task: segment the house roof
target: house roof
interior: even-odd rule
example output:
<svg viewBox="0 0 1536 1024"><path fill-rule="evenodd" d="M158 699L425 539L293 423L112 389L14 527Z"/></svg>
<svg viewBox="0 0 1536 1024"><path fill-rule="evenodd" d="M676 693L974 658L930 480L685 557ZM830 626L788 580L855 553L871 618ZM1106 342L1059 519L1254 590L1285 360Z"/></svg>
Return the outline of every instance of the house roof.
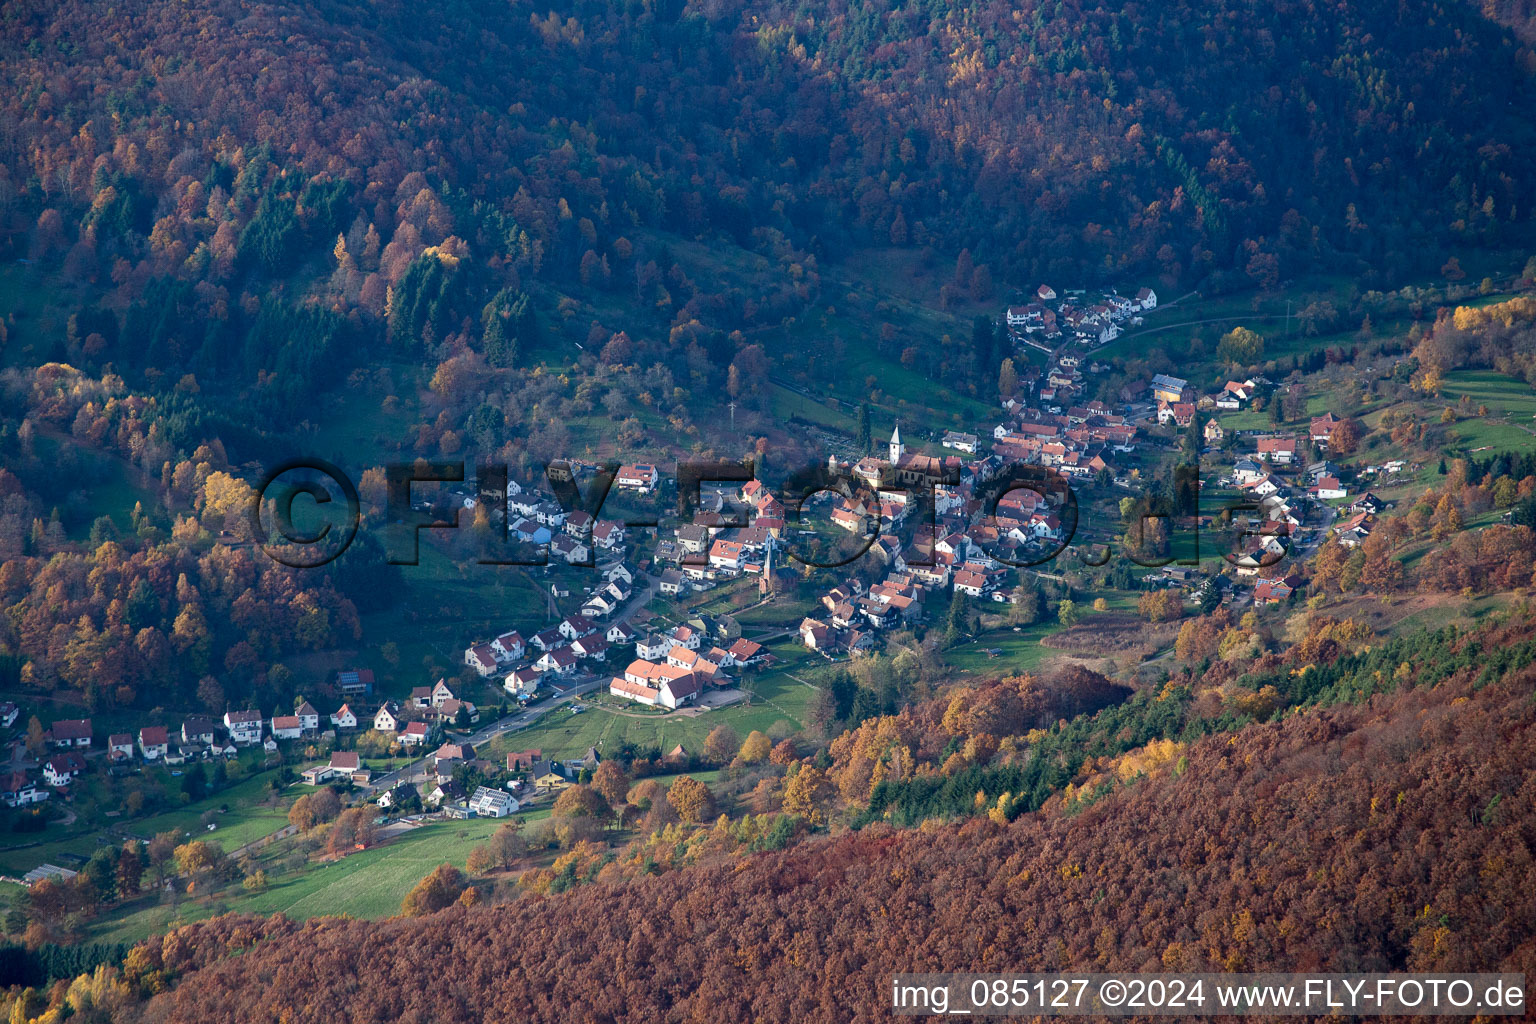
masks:
<svg viewBox="0 0 1536 1024"><path fill-rule="evenodd" d="M610 691L630 698L653 700L659 696L659 690L641 683L630 680L624 677L613 677L610 681Z"/></svg>
<svg viewBox="0 0 1536 1024"><path fill-rule="evenodd" d="M698 694L702 688L697 674L689 673L663 682L661 689L665 692L670 692L675 700L680 700L689 696Z"/></svg>
<svg viewBox="0 0 1536 1024"><path fill-rule="evenodd" d="M51 729L52 735L55 740L71 740L91 737L93 732L90 718L79 720L60 720L53 723Z"/></svg>
<svg viewBox="0 0 1536 1024"><path fill-rule="evenodd" d="M281 729L298 729L302 726L299 717L295 715L289 715L285 716L274 716L272 720L272 727L274 730Z"/></svg>
<svg viewBox="0 0 1536 1024"><path fill-rule="evenodd" d="M757 656L762 650L761 645L744 638L739 638L729 649L729 653L738 660L744 661Z"/></svg>
<svg viewBox="0 0 1536 1024"><path fill-rule="evenodd" d="M356 771L361 765L360 754L353 752L336 751L332 753L329 764L331 768L340 771Z"/></svg>
<svg viewBox="0 0 1536 1024"><path fill-rule="evenodd" d="M168 743L168 734L165 726L147 726L140 729L140 741L147 746L162 745Z"/></svg>

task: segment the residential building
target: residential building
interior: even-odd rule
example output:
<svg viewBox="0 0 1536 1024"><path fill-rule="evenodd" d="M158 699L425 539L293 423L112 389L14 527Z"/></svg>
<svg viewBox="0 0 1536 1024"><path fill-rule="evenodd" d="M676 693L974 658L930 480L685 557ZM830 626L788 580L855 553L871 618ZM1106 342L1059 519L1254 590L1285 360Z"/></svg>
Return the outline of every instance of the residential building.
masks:
<svg viewBox="0 0 1536 1024"><path fill-rule="evenodd" d="M69 785L71 781L85 770L86 766L85 760L79 753L59 753L49 758L44 764L43 773L45 781L54 788L61 788Z"/></svg>
<svg viewBox="0 0 1536 1024"><path fill-rule="evenodd" d="M263 717L260 711L249 710L247 711L227 711L223 717L223 722L232 742L239 746L251 745L260 742L263 729Z"/></svg>
<svg viewBox="0 0 1536 1024"><path fill-rule="evenodd" d="M499 665L495 652L489 643L476 643L467 648L464 653L465 664L472 668L482 677L493 675Z"/></svg>
<svg viewBox="0 0 1536 1024"><path fill-rule="evenodd" d="M971 454L973 454L978 450L979 442L977 435L970 433L964 433L952 431L946 431L942 440L942 446Z"/></svg>
<svg viewBox="0 0 1536 1024"><path fill-rule="evenodd" d="M371 695L374 687L374 675L372 669L354 669L338 671L336 684L341 693L346 697L354 697Z"/></svg>
<svg viewBox="0 0 1536 1024"><path fill-rule="evenodd" d="M307 700L303 700L295 711L295 715L299 720L301 733L314 733L319 731L320 715L317 709Z"/></svg>
<svg viewBox="0 0 1536 1024"><path fill-rule="evenodd" d="M47 800L49 795L47 791L40 788L22 772L10 772L0 776L0 803L12 808L23 807Z"/></svg>
<svg viewBox="0 0 1536 1024"><path fill-rule="evenodd" d="M531 697L537 690L540 671L530 667L515 671L507 675L504 682L504 689L519 700L525 700Z"/></svg>
<svg viewBox="0 0 1536 1024"><path fill-rule="evenodd" d="M140 729L138 743L141 754L146 761L157 760L165 756L168 746L168 730L163 726L147 726Z"/></svg>
<svg viewBox="0 0 1536 1024"><path fill-rule="evenodd" d="M517 812L520 806L519 802L509 793L503 790L482 786L476 789L469 801L469 809L479 817L499 818L506 817Z"/></svg>
<svg viewBox="0 0 1536 1024"><path fill-rule="evenodd" d="M53 722L50 731L53 746L62 749L90 748L92 742L93 730L90 718L78 720L62 720Z"/></svg>
<svg viewBox="0 0 1536 1024"><path fill-rule="evenodd" d="M660 677L655 686L635 681L627 672L625 677L615 677L611 680L609 692L613 695L648 705L675 708L696 701L701 688L697 675L691 672L685 672L675 677Z"/></svg>
<svg viewBox="0 0 1536 1024"><path fill-rule="evenodd" d="M1157 374L1152 378L1151 387L1151 397L1153 401L1165 401L1171 403L1184 401L1188 384L1187 380L1164 374Z"/></svg>
<svg viewBox="0 0 1536 1024"><path fill-rule="evenodd" d="M186 744L209 746L213 744L215 733L214 724L209 720L199 717L185 719L180 731L181 741Z"/></svg>
<svg viewBox="0 0 1536 1024"><path fill-rule="evenodd" d="M655 465L645 464L622 465L613 483L620 488L635 490L642 493L648 493L655 490L659 480L659 473Z"/></svg>
<svg viewBox="0 0 1536 1024"><path fill-rule="evenodd" d="M1259 438L1257 442L1257 453L1259 458L1272 463L1283 464L1290 464L1295 460L1297 452L1297 442L1294 436L1268 435Z"/></svg>
<svg viewBox="0 0 1536 1024"><path fill-rule="evenodd" d="M393 701L387 701L377 711L373 720L373 729L382 732L396 732L400 727L402 720L399 705Z"/></svg>

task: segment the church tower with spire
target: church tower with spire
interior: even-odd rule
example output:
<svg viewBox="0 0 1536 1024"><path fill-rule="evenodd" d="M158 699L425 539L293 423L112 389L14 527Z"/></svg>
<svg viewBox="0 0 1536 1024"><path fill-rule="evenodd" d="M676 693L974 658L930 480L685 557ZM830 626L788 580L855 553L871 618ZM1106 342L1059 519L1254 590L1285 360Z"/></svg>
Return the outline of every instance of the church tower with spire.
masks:
<svg viewBox="0 0 1536 1024"><path fill-rule="evenodd" d="M893 466L899 465L904 454L904 446L901 439L899 428L899 423L897 423L889 442L889 461Z"/></svg>

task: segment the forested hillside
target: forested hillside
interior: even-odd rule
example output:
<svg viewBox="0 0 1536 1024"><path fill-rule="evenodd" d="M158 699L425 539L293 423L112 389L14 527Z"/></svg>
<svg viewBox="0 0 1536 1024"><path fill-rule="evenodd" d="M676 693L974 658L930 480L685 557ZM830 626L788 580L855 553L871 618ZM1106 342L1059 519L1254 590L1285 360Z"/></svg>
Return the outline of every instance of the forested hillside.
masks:
<svg viewBox="0 0 1536 1024"><path fill-rule="evenodd" d="M629 303L632 343L615 361L664 364L717 386L747 341L734 333L800 312L816 291L817 267L871 247L929 248L964 268L952 288L985 297L998 285L1060 276L1089 281L1153 272L1190 284L1218 272L1267 285L1300 269L1371 267L1364 284L1438 262L1440 246L1496 243L1521 230L1532 185L1529 53L1472 5L1433 2L1157 4L1024 3L581 3L557 13L525 2L435 4L427 26L416 4L185 4L134 0L112 6L14 2L0 11L0 239L12 255L35 260L79 308L67 336L33 340L23 360L65 359L89 371L113 365L135 386L166 391L186 378L242 392L278 421L302 414L316 386L377 355L437 361L471 349L495 367L523 361L560 296ZM688 271L671 246L703 238L726 263L738 248L766 256L781 273L773 284Z"/></svg>
<svg viewBox="0 0 1536 1024"><path fill-rule="evenodd" d="M1376 695L1207 739L1083 809L1065 810L1059 802L1005 826L981 817L960 825L899 832L883 824L771 854L732 858L617 885L600 880L568 893L390 923L223 919L181 930L130 953L125 971L139 994L170 986L144 1006L144 1019L196 1022L333 1019L339 1006L353 1020L443 1021L577 1016L592 1020L846 1020L879 1017L891 972L960 969L1525 971L1536 969L1535 784L1527 754L1536 739L1528 611L1469 634L1422 635L1410 670L1379 680ZM114 988L109 998L124 1016L139 996ZM1527 653L1489 663L1489 652L1508 648Z"/></svg>

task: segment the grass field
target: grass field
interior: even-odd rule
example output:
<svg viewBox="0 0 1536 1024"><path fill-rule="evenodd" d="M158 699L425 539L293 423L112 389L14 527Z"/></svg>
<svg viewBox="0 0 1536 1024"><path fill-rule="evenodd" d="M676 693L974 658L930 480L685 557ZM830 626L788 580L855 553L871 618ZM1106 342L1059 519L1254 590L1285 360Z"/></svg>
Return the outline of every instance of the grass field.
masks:
<svg viewBox="0 0 1536 1024"><path fill-rule="evenodd" d="M1469 454L1485 454L1489 450L1519 450L1536 446L1536 418L1536 390L1523 382L1492 371L1456 371L1446 375L1440 397L1450 404L1458 406L1463 396L1467 396L1473 409L1486 405L1489 413L1482 417L1473 416L1457 421L1454 432Z"/></svg>
<svg viewBox="0 0 1536 1024"><path fill-rule="evenodd" d="M284 827L288 807L304 789L286 789L275 805L266 803L273 771L259 772L199 801L144 817L106 816L106 812L120 809L124 794L132 787L157 783L173 802L179 795L180 778L170 776L165 768L148 768L143 775L119 781L93 776L78 782L74 808L79 817L71 825L50 824L43 834L6 835L0 847L0 874L19 875L46 862L70 866L69 857L88 857L104 845L116 845L131 837L146 839L166 830L215 840L228 852ZM218 828L207 834L200 818L211 811ZM247 751L246 760L251 763L260 753ZM42 838L38 845L23 845Z"/></svg>
<svg viewBox="0 0 1536 1024"><path fill-rule="evenodd" d="M309 791L308 787L296 787L283 791L276 806L262 802L269 792L268 785L271 772L243 781L213 796L181 809L126 823L127 830L144 839L161 832L173 830L217 841L228 852L282 829L287 823L287 809L298 796ZM215 811L217 830L206 834L200 818L208 810Z"/></svg>
<svg viewBox="0 0 1536 1024"><path fill-rule="evenodd" d="M88 936L90 941L137 941L154 933L225 910L267 915L281 913L300 920L312 917L345 915L377 919L398 913L402 899L416 883L445 861L463 867L470 850L504 823L493 818L438 822L416 829L381 846L359 852L338 861L307 865L303 870L277 878L264 893L247 896L237 890L211 907L200 902L186 902L175 908L153 903L103 922Z"/></svg>
<svg viewBox="0 0 1536 1024"><path fill-rule="evenodd" d="M1057 653L1039 643L1043 638L1062 629L1058 623L1051 621L1023 627L1016 633L1010 626L985 632L977 636L974 641L963 643L944 652L943 657L946 662L962 672L983 674L1001 674L1035 670L1048 658ZM990 649L1002 652L995 657L986 653ZM1087 615L1090 622L1093 613L1089 611Z"/></svg>

